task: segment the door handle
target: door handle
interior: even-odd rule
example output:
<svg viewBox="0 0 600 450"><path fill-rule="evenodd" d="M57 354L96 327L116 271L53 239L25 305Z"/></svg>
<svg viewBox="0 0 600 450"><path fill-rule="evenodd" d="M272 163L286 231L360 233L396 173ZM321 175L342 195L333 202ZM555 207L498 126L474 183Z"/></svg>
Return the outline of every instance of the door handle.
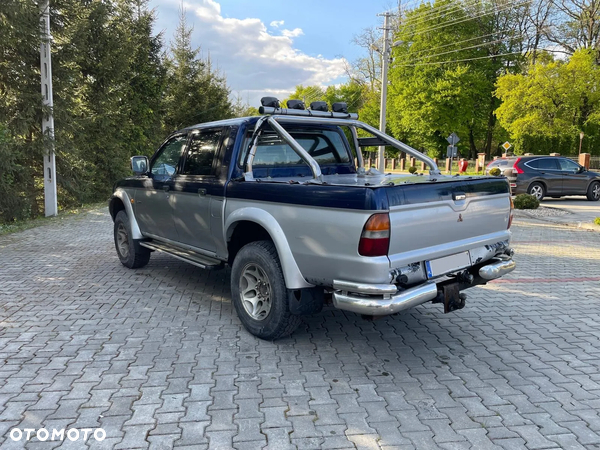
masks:
<svg viewBox="0 0 600 450"><path fill-rule="evenodd" d="M206 196L207 192L207 189L203 188L199 188L198 190L198 194L201 196Z"/></svg>
<svg viewBox="0 0 600 450"><path fill-rule="evenodd" d="M166 185L165 185L162 187L163 191L168 192L170 190L170 186Z"/></svg>

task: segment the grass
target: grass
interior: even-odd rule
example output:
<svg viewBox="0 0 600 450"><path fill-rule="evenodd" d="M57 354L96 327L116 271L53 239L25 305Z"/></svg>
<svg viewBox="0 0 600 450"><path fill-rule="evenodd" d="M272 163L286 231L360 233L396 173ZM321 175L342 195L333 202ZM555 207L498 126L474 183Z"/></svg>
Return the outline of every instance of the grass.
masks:
<svg viewBox="0 0 600 450"><path fill-rule="evenodd" d="M84 205L80 207L68 209L59 212L58 216L52 217L41 217L13 222L4 224L0 224L0 236L6 235L45 225L58 222L70 217L106 206L107 202L107 201Z"/></svg>

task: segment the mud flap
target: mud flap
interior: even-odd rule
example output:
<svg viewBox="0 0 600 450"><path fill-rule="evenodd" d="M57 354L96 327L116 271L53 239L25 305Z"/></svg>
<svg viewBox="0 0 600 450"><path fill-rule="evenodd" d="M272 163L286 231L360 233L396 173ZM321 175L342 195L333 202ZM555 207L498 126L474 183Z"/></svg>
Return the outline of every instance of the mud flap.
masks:
<svg viewBox="0 0 600 450"><path fill-rule="evenodd" d="M324 292L323 288L314 287L316 288L311 288L291 290L288 291L288 297L290 313L294 315L309 315L320 312L322 309L324 301Z"/></svg>

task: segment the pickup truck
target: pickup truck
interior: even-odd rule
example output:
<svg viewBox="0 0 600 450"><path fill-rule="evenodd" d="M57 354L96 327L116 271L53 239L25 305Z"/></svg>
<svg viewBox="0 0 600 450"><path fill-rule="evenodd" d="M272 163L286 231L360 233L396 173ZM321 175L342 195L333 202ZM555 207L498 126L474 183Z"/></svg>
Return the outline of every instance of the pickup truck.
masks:
<svg viewBox="0 0 600 450"><path fill-rule="evenodd" d="M250 333L264 339L276 339L294 332L303 315L320 312L325 301L340 309L371 317L392 314L427 302L442 303L446 313L465 306L465 289L489 282L515 269L511 244L512 205L506 177L443 176L432 158L364 123L341 104L333 104L333 112L321 102L306 110L300 101L281 109L276 99L266 97L259 111L263 115L194 125L171 134L150 159L138 155L131 159L134 175L117 182L108 206L113 220L116 251L122 264L132 269L146 265L153 251L163 252L205 269L231 268L231 299L242 323ZM375 146L392 146L428 165L428 173L384 174L363 165L362 148Z"/></svg>

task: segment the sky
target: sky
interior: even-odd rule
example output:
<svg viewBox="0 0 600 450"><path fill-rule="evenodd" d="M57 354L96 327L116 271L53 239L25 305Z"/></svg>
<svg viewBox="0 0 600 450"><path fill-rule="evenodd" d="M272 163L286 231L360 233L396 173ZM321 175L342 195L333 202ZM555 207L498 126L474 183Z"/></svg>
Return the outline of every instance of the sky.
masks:
<svg viewBox="0 0 600 450"><path fill-rule="evenodd" d="M382 19L376 15L390 9L394 0L306 0L300 1L278 0L183 0L188 25L193 26L192 43L195 47L200 47L205 58L210 51L211 62L223 72L234 96L238 94L252 106L260 107L260 98L269 95L283 99L294 91L295 85L329 85L345 82L344 60L353 61L361 55L362 50L350 41L365 28L380 25ZM150 7L156 10L156 32L164 32L165 43L169 42L177 26L182 0L150 0Z"/></svg>

